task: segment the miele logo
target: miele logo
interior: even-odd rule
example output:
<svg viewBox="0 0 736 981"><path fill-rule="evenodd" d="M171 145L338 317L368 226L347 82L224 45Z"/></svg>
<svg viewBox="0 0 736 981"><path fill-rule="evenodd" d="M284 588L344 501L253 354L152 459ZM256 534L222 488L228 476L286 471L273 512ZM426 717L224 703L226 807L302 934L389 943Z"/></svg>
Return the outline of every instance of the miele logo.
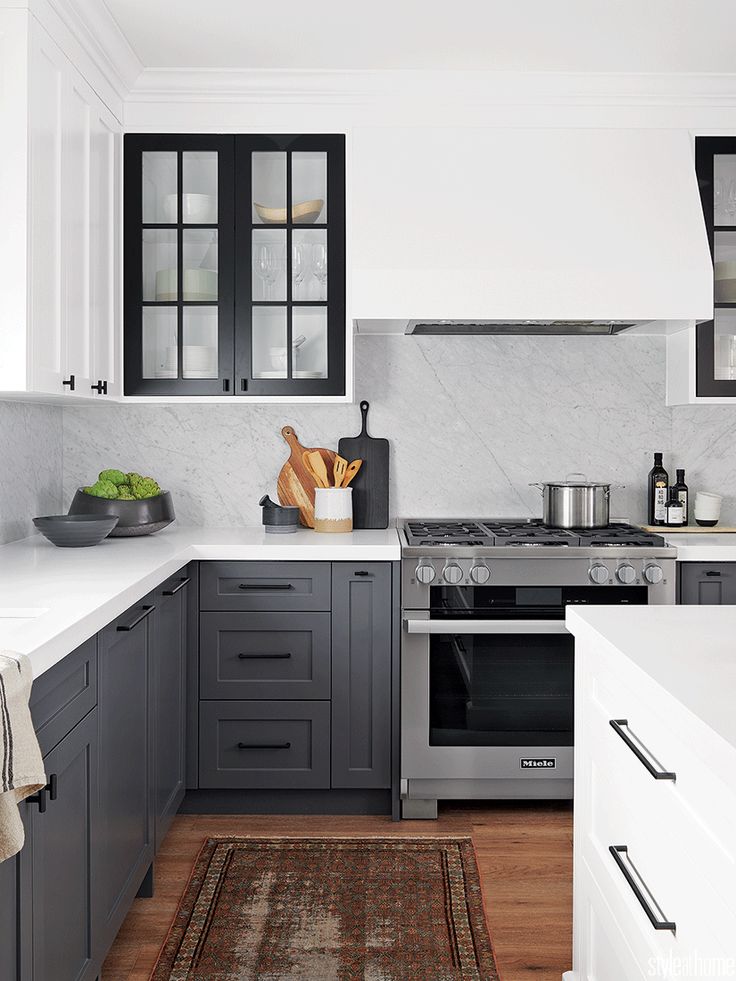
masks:
<svg viewBox="0 0 736 981"><path fill-rule="evenodd" d="M556 758L522 758L520 760L520 769L552 769L556 768Z"/></svg>

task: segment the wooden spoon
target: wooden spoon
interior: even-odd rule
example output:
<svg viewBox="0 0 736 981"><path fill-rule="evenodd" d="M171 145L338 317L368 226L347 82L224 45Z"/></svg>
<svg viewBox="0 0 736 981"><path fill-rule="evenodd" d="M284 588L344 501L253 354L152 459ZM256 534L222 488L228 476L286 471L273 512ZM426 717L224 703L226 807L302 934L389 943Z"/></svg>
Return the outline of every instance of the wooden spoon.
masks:
<svg viewBox="0 0 736 981"><path fill-rule="evenodd" d="M309 467L320 487L326 488L330 487L326 464L320 453L316 451L311 451L306 454Z"/></svg>
<svg viewBox="0 0 736 981"><path fill-rule="evenodd" d="M362 459L356 459L349 464L342 482L342 487L344 488L348 487L350 483L358 473L363 462Z"/></svg>
<svg viewBox="0 0 736 981"><path fill-rule="evenodd" d="M336 455L334 463L333 473L334 475L334 484L335 488L340 488L348 466L348 461L343 457Z"/></svg>

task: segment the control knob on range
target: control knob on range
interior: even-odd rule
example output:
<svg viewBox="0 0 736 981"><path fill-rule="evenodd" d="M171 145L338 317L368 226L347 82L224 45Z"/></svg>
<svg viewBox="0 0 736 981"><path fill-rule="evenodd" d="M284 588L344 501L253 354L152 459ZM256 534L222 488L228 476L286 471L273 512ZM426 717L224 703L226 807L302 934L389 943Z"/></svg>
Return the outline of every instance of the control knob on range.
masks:
<svg viewBox="0 0 736 981"><path fill-rule="evenodd" d="M443 579L449 584L457 584L463 579L463 573L461 567L455 562L447 562L443 570Z"/></svg>
<svg viewBox="0 0 736 981"><path fill-rule="evenodd" d="M660 583L663 578L663 570L658 564L648 564L645 568L643 573L644 577L649 584L655 585Z"/></svg>
<svg viewBox="0 0 736 981"><path fill-rule="evenodd" d="M599 563L592 565L589 571L589 577L593 583L601 585L607 583L609 579L609 570L605 565Z"/></svg>
<svg viewBox="0 0 736 981"><path fill-rule="evenodd" d="M433 565L424 561L420 561L415 571L415 575L417 582L423 585L429 585L436 579L436 572Z"/></svg>
<svg viewBox="0 0 736 981"><path fill-rule="evenodd" d="M619 581L623 584L632 584L636 578L636 572L633 566L628 563L623 563L616 569L616 575Z"/></svg>
<svg viewBox="0 0 736 981"><path fill-rule="evenodd" d="M490 570L486 564L482 562L478 562L471 567L469 575L473 583L480 585L482 585L488 582L491 576Z"/></svg>

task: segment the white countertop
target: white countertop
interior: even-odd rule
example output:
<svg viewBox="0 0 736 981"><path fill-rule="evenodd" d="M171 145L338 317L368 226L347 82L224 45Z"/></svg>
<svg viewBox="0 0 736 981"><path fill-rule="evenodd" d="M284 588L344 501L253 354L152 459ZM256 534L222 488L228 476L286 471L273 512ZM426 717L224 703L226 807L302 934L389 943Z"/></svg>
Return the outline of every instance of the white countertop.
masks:
<svg viewBox="0 0 736 981"><path fill-rule="evenodd" d="M576 608L568 607L566 621L569 630L578 637L592 637L609 645L613 657L620 654L629 659L710 728L736 748L736 713L733 708L736 689L736 606L655 606L621 606Z"/></svg>
<svg viewBox="0 0 736 981"><path fill-rule="evenodd" d="M57 548L39 535L0 547L0 649L16 651L30 656L36 678L178 570L192 560L329 561L399 561L401 553L397 529L362 530L347 534L322 534L306 529L285 535L266 534L262 528L198 528L174 526L150 537L105 539L99 546L79 549Z"/></svg>
<svg viewBox="0 0 736 981"><path fill-rule="evenodd" d="M668 536L665 531L664 537L667 543L677 548L677 561L725 562L736 561L736 534L725 533L721 534L704 533L700 534L673 534Z"/></svg>

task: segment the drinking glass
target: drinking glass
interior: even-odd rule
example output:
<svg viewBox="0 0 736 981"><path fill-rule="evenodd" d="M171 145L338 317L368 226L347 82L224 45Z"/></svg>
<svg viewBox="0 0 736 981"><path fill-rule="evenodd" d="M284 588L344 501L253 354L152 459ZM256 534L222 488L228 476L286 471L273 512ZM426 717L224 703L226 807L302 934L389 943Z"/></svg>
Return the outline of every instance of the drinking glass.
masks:
<svg viewBox="0 0 736 981"><path fill-rule="evenodd" d="M272 288L278 277L278 262L276 252L272 245L262 245L258 247L256 258L256 272L263 281L265 290L265 296L266 300L272 300Z"/></svg>
<svg viewBox="0 0 736 981"><path fill-rule="evenodd" d="M325 244L319 243L312 246L312 251L311 270L320 285L320 300L326 299L326 292L325 288L327 280L327 248Z"/></svg>
<svg viewBox="0 0 736 981"><path fill-rule="evenodd" d="M305 277L307 270L307 246L304 244L295 244L293 251L293 270L295 289L295 296L299 293L300 287Z"/></svg>

